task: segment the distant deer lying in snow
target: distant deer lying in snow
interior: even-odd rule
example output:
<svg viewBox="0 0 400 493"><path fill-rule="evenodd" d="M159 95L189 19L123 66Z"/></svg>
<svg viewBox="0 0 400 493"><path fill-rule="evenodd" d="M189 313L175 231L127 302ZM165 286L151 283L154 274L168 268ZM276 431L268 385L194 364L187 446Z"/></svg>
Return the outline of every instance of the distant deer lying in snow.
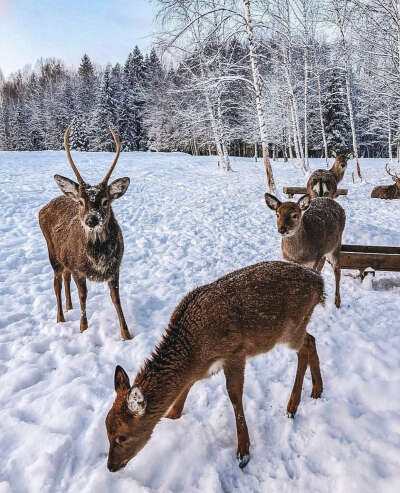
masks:
<svg viewBox="0 0 400 493"><path fill-rule="evenodd" d="M307 192L312 198L321 197L325 197L336 198L337 186L342 180L347 167L347 162L350 157L350 154L339 154L333 153L335 157L335 160L330 170L318 169L311 174L307 182Z"/></svg>
<svg viewBox="0 0 400 493"><path fill-rule="evenodd" d="M64 143L69 163L77 178L78 183L56 174L54 178L64 195L54 199L39 211L39 223L47 243L50 262L54 271L54 287L57 303L57 322L64 322L61 296L62 278L64 279L67 310L72 309L70 289L71 273L78 288L81 309L80 328L81 332L87 329L86 304L87 292L86 279L98 282L108 282L111 296L117 312L123 339L131 339L121 306L119 292L119 271L124 249L122 233L113 213L111 203L125 194L130 182L129 178L120 178L108 185L108 181L119 157L120 145L118 138L110 128L116 144L116 156L104 179L98 185L92 186L84 182L71 157L68 141L72 123L65 132Z"/></svg>
<svg viewBox="0 0 400 493"><path fill-rule="evenodd" d="M295 264L276 261L256 264L231 273L210 284L198 288L186 295L172 314L168 327L160 343L138 373L132 386L126 373L120 366L116 367L114 379L116 398L106 418L106 425L109 442L108 469L112 472L120 470L143 448L150 438L154 428L162 417L176 419L180 417L188 394L194 383L222 369L225 374L227 390L235 413L238 440L237 457L241 468L245 467L249 460L250 442L242 402L246 358L267 352L277 344L284 343L297 352L298 360L297 374L287 408L290 417L294 417L300 401L304 375L309 364L313 383L311 397L320 398L323 387L314 337L305 331L316 304L324 302L323 280L319 273Z"/></svg>
<svg viewBox="0 0 400 493"><path fill-rule="evenodd" d="M310 195L305 195L296 202L287 201L282 203L275 196L265 193L265 201L269 208L276 211L278 232L282 235L281 247L284 259L308 266L321 272L326 257L332 266L334 271L336 285L335 296L335 305L339 308L341 303L340 296L340 271L339 258L341 247L341 241L346 219L344 209L336 202L330 198L317 198L312 201Z"/></svg>
<svg viewBox="0 0 400 493"><path fill-rule="evenodd" d="M373 189L371 193L371 198L390 199L400 199L400 177L395 174L392 174L386 163L385 169L386 171L395 183L392 185L382 186L378 186Z"/></svg>

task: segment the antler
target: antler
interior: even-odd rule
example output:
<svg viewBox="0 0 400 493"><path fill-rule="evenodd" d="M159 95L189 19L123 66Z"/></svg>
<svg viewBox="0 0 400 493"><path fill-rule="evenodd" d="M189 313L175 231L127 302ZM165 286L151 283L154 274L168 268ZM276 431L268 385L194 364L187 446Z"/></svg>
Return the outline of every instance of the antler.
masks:
<svg viewBox="0 0 400 493"><path fill-rule="evenodd" d="M64 137L64 144L65 150L67 154L68 160L71 166L72 170L73 170L80 185L84 184L84 181L81 176L72 159L69 148L69 142L68 144L69 139L69 135L72 127L72 122L71 122L66 131Z"/></svg>
<svg viewBox="0 0 400 493"><path fill-rule="evenodd" d="M109 129L112 135L116 145L116 155L112 164L102 182L103 184L107 184L108 181L114 169L119 157L120 151L120 142L117 136L111 127L109 127Z"/></svg>
<svg viewBox="0 0 400 493"><path fill-rule="evenodd" d="M396 181L396 183L400 181L400 177L395 174L392 174L389 167L388 166L388 162L385 166L385 169L388 175L392 178L395 183Z"/></svg>

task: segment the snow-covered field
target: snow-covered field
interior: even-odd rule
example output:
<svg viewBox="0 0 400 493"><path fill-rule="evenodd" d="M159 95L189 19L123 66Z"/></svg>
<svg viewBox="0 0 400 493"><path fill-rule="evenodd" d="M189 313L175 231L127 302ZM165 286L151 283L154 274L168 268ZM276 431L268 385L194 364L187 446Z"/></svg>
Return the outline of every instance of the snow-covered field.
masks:
<svg viewBox="0 0 400 493"><path fill-rule="evenodd" d="M194 158L184 154L123 153L113 176L130 176L131 185L125 197L115 203L114 210L124 233L125 253L121 271L121 299L129 327L135 334L133 341L121 341L117 318L105 284L89 284L88 311L89 330L80 335L77 293L73 285L74 310L66 313L66 324L57 324L52 272L36 217L39 209L59 192L52 175L73 176L63 152L20 153L0 152L0 246L0 493L113 492L307 492L400 492L400 274L378 273L373 284L368 277L363 284L348 276L342 276L342 308L338 311L333 305L333 276L328 263L323 270L328 296L326 309L317 307L308 330L317 340L324 385L323 399L310 399L311 379L306 375L302 402L295 420L286 419L285 410L296 368L297 356L283 346L247 362L244 403L250 433L252 460L243 472L235 464L236 436L234 417L222 373L196 384L189 395L182 418L176 421L163 419L156 428L150 442L123 471L112 474L106 469L107 442L104 420L114 398L113 380L115 364L121 364L132 378L159 339L176 304L187 291L238 268L267 259L278 259L282 256L273 213L266 207L263 196L266 188L262 163L247 159L233 159L234 173L226 175L217 169L215 158ZM400 246L400 201L369 200L372 184L392 182L384 173L384 160L362 160L365 183L355 186L351 182L352 161L343 185L349 188L349 196L338 199L348 214L343 242ZM84 178L91 183L99 182L114 155L105 153L75 153L75 159ZM279 162L273 165L278 186L303 184L304 180L298 168ZM312 160L313 169L323 161Z"/></svg>

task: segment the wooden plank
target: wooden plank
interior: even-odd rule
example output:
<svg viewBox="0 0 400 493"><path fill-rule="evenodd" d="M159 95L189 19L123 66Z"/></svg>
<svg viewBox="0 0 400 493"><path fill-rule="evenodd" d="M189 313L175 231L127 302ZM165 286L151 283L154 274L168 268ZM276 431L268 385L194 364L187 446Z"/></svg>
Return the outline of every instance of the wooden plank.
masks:
<svg viewBox="0 0 400 493"><path fill-rule="evenodd" d="M372 268L379 271L400 271L400 255L398 254L367 253L357 252L347 252L341 251L339 260L341 269L353 269L362 271L368 267Z"/></svg>
<svg viewBox="0 0 400 493"><path fill-rule="evenodd" d="M400 254L400 247L381 246L369 245L349 245L343 244L341 248L341 252L350 252L371 253L394 254Z"/></svg>
<svg viewBox="0 0 400 493"><path fill-rule="evenodd" d="M287 195L291 196L299 194L304 194L308 193L306 187L283 187L283 193L287 194ZM337 189L337 194L340 195L348 195L348 190L346 189Z"/></svg>

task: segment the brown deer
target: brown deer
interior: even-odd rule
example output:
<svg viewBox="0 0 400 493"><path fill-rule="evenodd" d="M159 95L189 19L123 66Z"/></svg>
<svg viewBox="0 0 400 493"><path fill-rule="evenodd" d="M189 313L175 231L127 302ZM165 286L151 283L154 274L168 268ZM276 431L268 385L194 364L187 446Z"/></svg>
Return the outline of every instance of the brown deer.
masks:
<svg viewBox="0 0 400 493"><path fill-rule="evenodd" d="M392 174L387 164L386 163L385 168L388 175L392 178L395 183L392 185L382 186L378 186L373 189L371 193L371 198L390 199L400 199L400 177L395 174Z"/></svg>
<svg viewBox="0 0 400 493"><path fill-rule="evenodd" d="M57 303L57 322L65 322L61 300L62 278L65 285L66 309L72 309L70 289L71 273L78 289L81 309L80 328L81 332L87 329L86 304L87 292L86 279L98 282L108 282L110 293L118 315L122 338L131 339L121 306L119 291L119 271L124 249L122 233L115 217L111 206L112 202L125 194L130 182L129 178L119 178L108 185L108 181L117 162L120 152L120 144L118 138L110 127L110 131L116 144L116 154L112 164L102 181L97 185L91 186L83 180L71 157L68 141L72 123L65 132L64 145L70 165L76 176L78 183L59 175L53 176L64 195L55 198L39 211L39 223L47 244L50 263L54 271L54 287Z"/></svg>
<svg viewBox="0 0 400 493"><path fill-rule="evenodd" d="M304 375L309 364L312 378L312 398L320 398L323 388L318 356L314 337L306 332L307 325L316 305L325 301L323 280L319 273L295 264L279 261L257 263L231 273L210 284L198 288L186 295L173 312L163 338L137 375L132 386L126 373L120 366L116 367L114 381L116 398L106 418L106 425L109 442L108 469L112 472L120 470L143 448L150 438L154 428L162 417L176 419L181 416L186 398L194 383L222 369L225 375L227 390L235 413L238 440L237 455L240 469L245 467L249 460L250 441L242 401L246 358L270 351L276 344L284 343L297 352L298 360L297 374L287 408L288 415L293 418L300 402Z"/></svg>
<svg viewBox="0 0 400 493"><path fill-rule="evenodd" d="M340 294L340 278L341 274L339 260L342 236L346 218L344 209L331 198L317 198L313 200L309 195L305 195L296 202L280 202L275 196L265 193L265 201L269 208L276 211L278 232L282 235L281 247L284 259L308 266L321 272L326 257L331 264L334 271L336 287L335 292L335 304L338 309L341 303Z"/></svg>
<svg viewBox="0 0 400 493"><path fill-rule="evenodd" d="M342 180L347 167L347 161L351 156L348 154L339 154L333 153L335 160L330 170L319 169L313 172L310 176L307 182L307 194L313 198L318 197L326 197L335 198L337 195L337 185Z"/></svg>

